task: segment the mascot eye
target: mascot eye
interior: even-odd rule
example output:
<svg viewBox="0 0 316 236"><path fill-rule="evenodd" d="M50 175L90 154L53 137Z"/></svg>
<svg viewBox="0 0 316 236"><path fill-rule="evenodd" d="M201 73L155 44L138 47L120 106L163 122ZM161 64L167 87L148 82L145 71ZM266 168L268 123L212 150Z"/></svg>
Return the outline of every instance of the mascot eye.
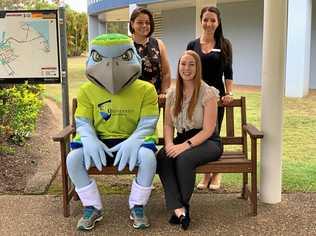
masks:
<svg viewBox="0 0 316 236"><path fill-rule="evenodd" d="M96 62L100 62L102 60L102 56L97 52L96 51L92 51L91 55L93 60Z"/></svg>
<svg viewBox="0 0 316 236"><path fill-rule="evenodd" d="M133 56L133 51L134 50L130 49L128 50L121 56L122 60L127 61L131 60Z"/></svg>

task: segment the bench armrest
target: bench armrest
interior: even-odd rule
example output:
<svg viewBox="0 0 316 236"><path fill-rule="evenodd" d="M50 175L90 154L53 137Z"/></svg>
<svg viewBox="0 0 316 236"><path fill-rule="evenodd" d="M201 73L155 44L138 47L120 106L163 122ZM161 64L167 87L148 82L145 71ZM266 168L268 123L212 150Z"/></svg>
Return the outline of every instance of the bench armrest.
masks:
<svg viewBox="0 0 316 236"><path fill-rule="evenodd" d="M53 136L53 140L57 142L64 141L68 138L69 138L69 136L75 132L75 128L71 125L66 126L62 131L60 131L57 135Z"/></svg>
<svg viewBox="0 0 316 236"><path fill-rule="evenodd" d="M262 131L260 131L254 126L250 124L245 124L247 125L243 125L243 129L249 134L251 138L260 139L262 139L264 135Z"/></svg>

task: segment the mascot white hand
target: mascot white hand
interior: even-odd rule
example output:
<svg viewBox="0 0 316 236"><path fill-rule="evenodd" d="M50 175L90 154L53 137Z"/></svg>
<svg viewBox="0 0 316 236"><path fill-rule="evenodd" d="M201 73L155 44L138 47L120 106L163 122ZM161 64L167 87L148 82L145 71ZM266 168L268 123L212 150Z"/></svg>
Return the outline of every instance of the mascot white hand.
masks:
<svg viewBox="0 0 316 236"><path fill-rule="evenodd" d="M100 171L102 170L102 166L106 166L106 158L105 154L106 152L109 156L113 157L113 155L107 146L100 140L98 138L88 119L80 118L76 118L76 123L77 131L80 136L83 148L85 166L87 170L90 168L91 164L91 160L93 161L97 169Z"/></svg>
<svg viewBox="0 0 316 236"><path fill-rule="evenodd" d="M158 122L158 117L145 117L147 118L142 118L139 122L137 127L133 134L127 139L109 150L112 152L117 152L114 163L115 167L119 162L118 170L120 171L124 169L127 163L129 163L129 170L132 171L136 164L138 152L140 147L143 146L153 150L155 153L156 149L153 141L144 141L146 137L154 133L154 130L156 126L157 120Z"/></svg>

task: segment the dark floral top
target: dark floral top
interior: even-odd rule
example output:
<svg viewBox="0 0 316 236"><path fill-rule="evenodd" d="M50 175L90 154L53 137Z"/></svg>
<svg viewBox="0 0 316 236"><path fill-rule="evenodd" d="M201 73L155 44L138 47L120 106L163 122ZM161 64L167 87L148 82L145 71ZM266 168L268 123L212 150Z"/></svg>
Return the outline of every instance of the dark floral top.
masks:
<svg viewBox="0 0 316 236"><path fill-rule="evenodd" d="M145 45L141 44L138 44L134 42L134 44L139 55L142 59L142 74L140 79L147 81L148 81L154 84L157 92L159 95L161 88L161 57L158 43L157 39L150 37L148 41Z"/></svg>

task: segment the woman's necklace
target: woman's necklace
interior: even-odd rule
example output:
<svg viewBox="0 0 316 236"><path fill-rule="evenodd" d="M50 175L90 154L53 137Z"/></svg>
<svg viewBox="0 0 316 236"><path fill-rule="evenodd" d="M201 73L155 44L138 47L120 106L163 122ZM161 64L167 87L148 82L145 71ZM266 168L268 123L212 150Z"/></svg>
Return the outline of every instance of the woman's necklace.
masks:
<svg viewBox="0 0 316 236"><path fill-rule="evenodd" d="M138 44L139 44L143 45L147 43L148 39L146 36L146 38L142 40L136 39L135 35L134 37L133 35L133 41L137 43Z"/></svg>

